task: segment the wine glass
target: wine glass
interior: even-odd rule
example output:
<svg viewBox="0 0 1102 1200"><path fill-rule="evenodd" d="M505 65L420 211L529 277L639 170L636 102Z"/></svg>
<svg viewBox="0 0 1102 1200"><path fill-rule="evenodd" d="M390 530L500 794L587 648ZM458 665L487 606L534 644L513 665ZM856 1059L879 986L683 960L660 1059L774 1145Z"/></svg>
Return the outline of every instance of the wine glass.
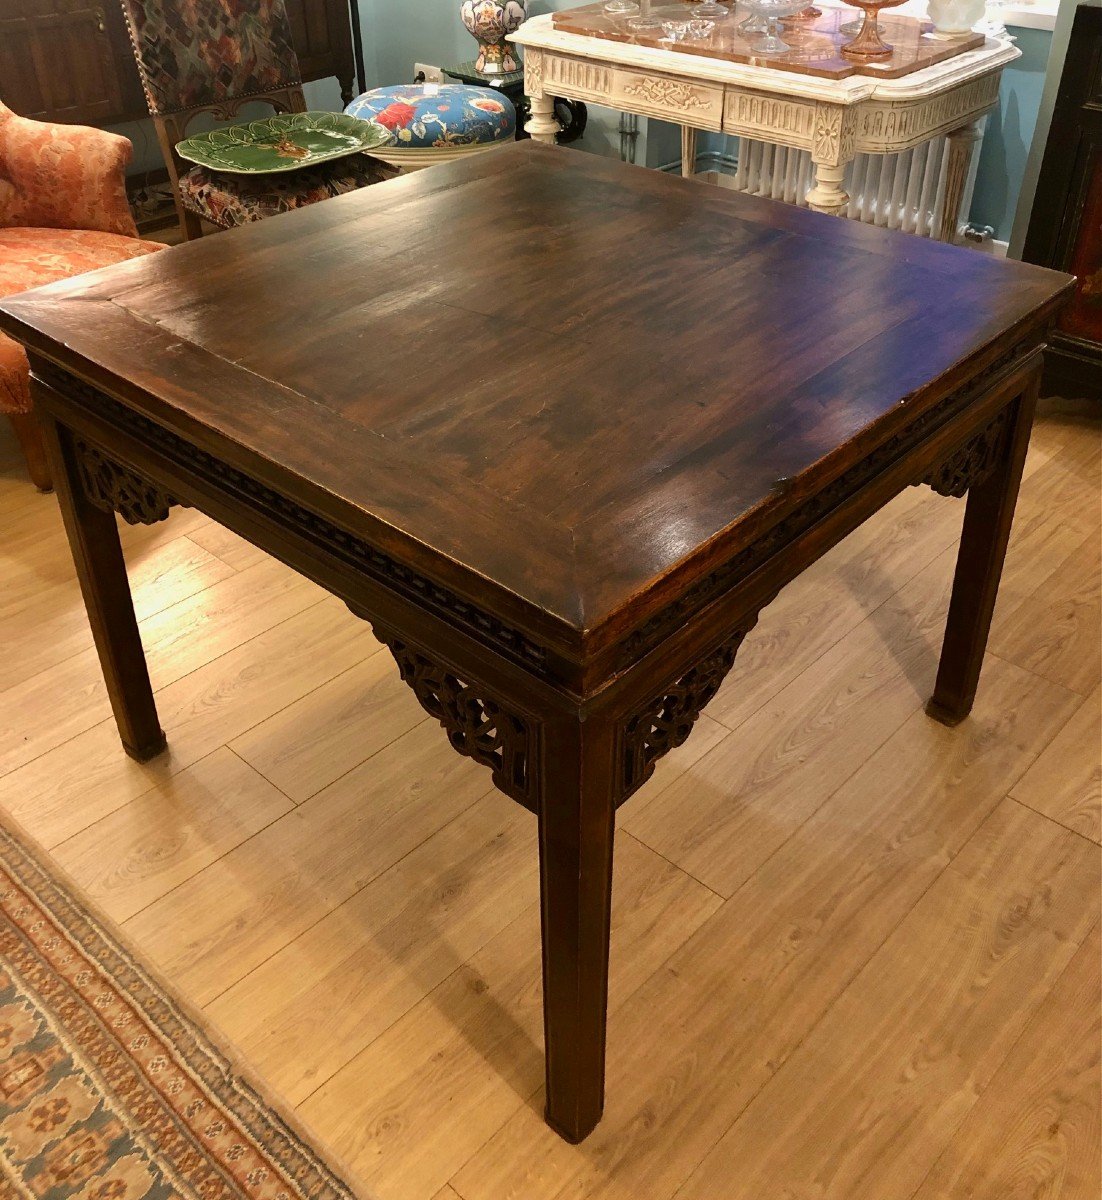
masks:
<svg viewBox="0 0 1102 1200"><path fill-rule="evenodd" d="M805 0L747 0L747 6L765 22L764 36L750 47L755 53L770 54L781 54L794 49L779 36L779 22L782 17L790 16L805 6Z"/></svg>
<svg viewBox="0 0 1102 1200"><path fill-rule="evenodd" d="M854 5L864 10L865 16L855 39L842 45L841 52L846 57L863 61L877 61L890 58L894 48L882 40L880 33L882 28L877 20L881 8L894 7L902 4L906 0L850 0Z"/></svg>
<svg viewBox="0 0 1102 1200"><path fill-rule="evenodd" d="M653 14L651 10L651 0L641 0L641 11L639 15L628 18L627 25L634 30L651 31L662 27L663 19Z"/></svg>
<svg viewBox="0 0 1102 1200"><path fill-rule="evenodd" d="M849 37L855 36L860 31L865 17L862 15L838 25L838 32ZM876 26L876 32L881 33L885 32L885 27L878 22Z"/></svg>

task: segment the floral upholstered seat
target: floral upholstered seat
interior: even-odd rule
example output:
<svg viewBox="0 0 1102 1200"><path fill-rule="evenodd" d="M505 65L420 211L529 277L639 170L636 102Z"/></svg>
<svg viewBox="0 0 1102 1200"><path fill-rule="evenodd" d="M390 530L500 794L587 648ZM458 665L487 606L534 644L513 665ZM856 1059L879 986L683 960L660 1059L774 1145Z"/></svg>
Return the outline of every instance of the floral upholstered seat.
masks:
<svg viewBox="0 0 1102 1200"><path fill-rule="evenodd" d="M5 296L164 248L158 244L139 241L125 193L125 171L133 148L127 139L98 129L33 121L17 116L0 103L0 296ZM28 360L21 346L0 333L0 411L8 415L21 442L33 480L41 488L50 486L40 435L32 412Z"/></svg>
<svg viewBox="0 0 1102 1200"><path fill-rule="evenodd" d="M383 164L362 155L352 155L322 166L293 172L258 176L236 175L214 171L198 165L180 176L178 183L182 202L192 212L221 227L240 225L289 211L381 181L394 173Z"/></svg>
<svg viewBox="0 0 1102 1200"><path fill-rule="evenodd" d="M353 100L345 109L347 114L375 122L390 131L389 143L372 153L397 167L413 168L444 160L458 153L489 150L513 140L516 132L516 111L509 98L488 88L462 84L425 84L376 88Z"/></svg>
<svg viewBox="0 0 1102 1200"><path fill-rule="evenodd" d="M223 120L235 120L243 103L266 102L277 112L305 111L299 65L283 0L123 0L123 8L150 114L157 125L185 237L200 235L198 216L224 228L258 220L380 181L387 174L362 156L352 156L314 167L272 176L253 177L189 167L175 152L193 117L207 112Z"/></svg>

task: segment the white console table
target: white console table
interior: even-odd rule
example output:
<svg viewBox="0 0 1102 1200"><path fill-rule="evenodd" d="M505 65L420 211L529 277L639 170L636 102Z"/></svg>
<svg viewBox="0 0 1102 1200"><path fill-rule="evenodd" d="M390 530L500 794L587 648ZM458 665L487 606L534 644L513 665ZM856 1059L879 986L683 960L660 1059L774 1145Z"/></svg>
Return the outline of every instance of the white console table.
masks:
<svg viewBox="0 0 1102 1200"><path fill-rule="evenodd" d="M554 97L582 100L682 125L683 173L692 174L697 130L708 130L809 152L813 171L805 202L816 211L843 215L851 205L844 183L847 166L860 154L891 155L947 136L948 148L933 236L950 241L956 233L961 201L978 133L978 121L996 104L1002 69L1021 54L1007 37L989 37L983 46L895 80L864 75L829 79L558 31L549 14L528 19L511 39L524 48L525 88L532 105L526 129L537 140L552 143L559 128L552 111Z"/></svg>

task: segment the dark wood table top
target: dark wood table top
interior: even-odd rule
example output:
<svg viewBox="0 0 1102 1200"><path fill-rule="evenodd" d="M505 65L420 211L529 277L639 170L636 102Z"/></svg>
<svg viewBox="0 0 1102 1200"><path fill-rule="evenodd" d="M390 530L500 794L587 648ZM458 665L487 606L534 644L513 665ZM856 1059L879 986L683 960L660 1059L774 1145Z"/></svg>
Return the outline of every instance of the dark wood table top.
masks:
<svg viewBox="0 0 1102 1200"><path fill-rule="evenodd" d="M0 302L0 328L217 457L282 490L436 580L562 647L589 649L638 624L933 404L1009 330L1041 328L1069 281L1056 273L529 141Z"/></svg>

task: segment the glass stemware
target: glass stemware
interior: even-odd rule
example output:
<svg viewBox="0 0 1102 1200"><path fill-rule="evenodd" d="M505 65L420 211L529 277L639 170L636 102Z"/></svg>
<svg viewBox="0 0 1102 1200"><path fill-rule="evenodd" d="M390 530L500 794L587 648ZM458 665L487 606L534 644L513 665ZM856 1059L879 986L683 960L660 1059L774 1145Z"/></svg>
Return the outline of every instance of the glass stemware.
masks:
<svg viewBox="0 0 1102 1200"><path fill-rule="evenodd" d="M880 33L882 28L877 21L880 9L901 5L905 0L851 0L854 5L864 10L865 16L853 41L842 44L841 53L847 57L863 61L880 61L891 57L893 47L882 40Z"/></svg>
<svg viewBox="0 0 1102 1200"><path fill-rule="evenodd" d="M633 15L639 13L639 4L632 0L609 0L604 5L604 9L605 13L612 17L623 17Z"/></svg>
<svg viewBox="0 0 1102 1200"><path fill-rule="evenodd" d="M729 7L714 0L704 0L704 2L697 4L690 10L695 17L715 20L727 15L729 11Z"/></svg>
<svg viewBox="0 0 1102 1200"><path fill-rule="evenodd" d="M860 30L864 20L864 16L860 16L852 20L840 24L838 28L839 33L851 37L855 36ZM881 34L885 31L885 27L878 22L876 26L876 32Z"/></svg>
<svg viewBox="0 0 1102 1200"><path fill-rule="evenodd" d="M651 0L641 0L641 11L639 15L628 18L627 24L631 29L649 31L663 27L663 19L653 14L651 10Z"/></svg>
<svg viewBox="0 0 1102 1200"><path fill-rule="evenodd" d="M781 54L794 49L779 36L779 23L781 18L792 15L805 6L804 0L747 0L747 5L765 24L765 32L761 39L753 43L751 48L755 53L768 54ZM745 28L745 24L739 28L747 32L753 32Z"/></svg>

